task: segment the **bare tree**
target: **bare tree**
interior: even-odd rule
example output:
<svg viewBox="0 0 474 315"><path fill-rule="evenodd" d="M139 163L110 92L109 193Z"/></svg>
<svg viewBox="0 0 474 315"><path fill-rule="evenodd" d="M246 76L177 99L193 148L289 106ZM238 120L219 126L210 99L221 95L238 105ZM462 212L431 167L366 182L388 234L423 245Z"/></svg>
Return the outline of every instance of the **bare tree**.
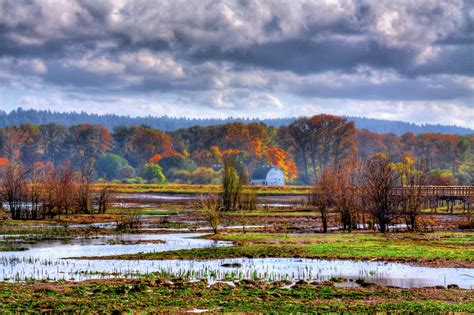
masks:
<svg viewBox="0 0 474 315"><path fill-rule="evenodd" d="M333 203L329 189L331 184L329 183L332 179L324 174L323 175L319 182L312 188L310 198L310 204L316 206L321 216L321 220L323 234L328 232L328 212Z"/></svg>
<svg viewBox="0 0 474 315"><path fill-rule="evenodd" d="M367 162L362 175L362 184L363 202L368 211L370 212L378 226L378 230L383 233L387 232L388 227L396 218L400 216L399 207L399 201L394 194L394 187L396 187L399 180L399 176L389 159L382 155L378 155Z"/></svg>
<svg viewBox="0 0 474 315"><path fill-rule="evenodd" d="M418 230L417 218L419 217L425 198L423 191L423 186L427 184L427 177L423 171L422 165L415 167L411 167L403 174L404 182L402 186L401 205L403 212L405 216L405 220L408 228L412 231Z"/></svg>
<svg viewBox="0 0 474 315"><path fill-rule="evenodd" d="M28 178L30 171L29 169L24 169L22 165L16 162L10 162L1 174L0 183L0 195L2 200L8 204L12 219L16 220L23 219L28 215L28 211L26 203L28 196L27 178Z"/></svg>
<svg viewBox="0 0 474 315"><path fill-rule="evenodd" d="M357 228L357 212L360 207L359 190L356 181L356 170L352 164L346 164L336 169L332 168L325 168L318 183L313 189L312 196L312 203L318 207L321 215L323 227L323 231L327 232L328 208L334 208L340 216L340 221L343 229L350 232L353 228Z"/></svg>
<svg viewBox="0 0 474 315"><path fill-rule="evenodd" d="M76 186L74 182L76 178L76 174L75 174L71 164L67 162L67 164L60 167L58 175L58 183L56 187L56 207L59 213L67 212L73 208L74 204L74 193L76 189Z"/></svg>
<svg viewBox="0 0 474 315"><path fill-rule="evenodd" d="M44 167L33 167L31 174L31 179L29 184L28 195L28 199L30 203L30 217L35 220L41 218L43 218L44 214L41 204L43 197L45 184L44 186L45 178Z"/></svg>
<svg viewBox="0 0 474 315"><path fill-rule="evenodd" d="M204 195L198 196L196 203L196 207L202 211L205 217L205 219L208 223L213 231L214 234L218 234L218 229L221 222L222 217L222 213L224 209L217 196L212 194Z"/></svg>
<svg viewBox="0 0 474 315"><path fill-rule="evenodd" d="M91 209L92 198L91 187L93 172L93 162L92 158L83 157L80 164L80 169L78 175L78 183L76 189L76 203L78 211L82 213L90 213Z"/></svg>
<svg viewBox="0 0 474 315"><path fill-rule="evenodd" d="M102 214L106 212L108 205L109 200L113 192L112 187L109 185L104 185L99 189L97 197L98 207L98 212Z"/></svg>
<svg viewBox="0 0 474 315"><path fill-rule="evenodd" d="M43 213L51 218L57 215L66 214L73 208L75 200L76 187L74 183L75 177L74 171L70 163L57 167L52 164L46 165L43 177L43 188L42 201Z"/></svg>
<svg viewBox="0 0 474 315"><path fill-rule="evenodd" d="M352 163L346 163L346 164L329 173L333 178L332 184L329 188L329 193L331 194L335 209L339 213L342 226L344 231L352 231L352 229L357 228L357 213L360 206L360 196L358 187L356 182L357 178L356 169Z"/></svg>

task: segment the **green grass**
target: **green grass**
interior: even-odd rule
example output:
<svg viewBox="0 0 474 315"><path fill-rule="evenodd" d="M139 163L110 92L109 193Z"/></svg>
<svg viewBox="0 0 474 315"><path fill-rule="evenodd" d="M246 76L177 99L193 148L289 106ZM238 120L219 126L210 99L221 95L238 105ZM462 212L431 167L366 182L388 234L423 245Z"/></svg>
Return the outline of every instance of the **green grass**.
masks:
<svg viewBox="0 0 474 315"><path fill-rule="evenodd" d="M298 257L332 259L347 259L380 260L410 262L426 265L442 266L474 267L474 247L472 243L465 240L472 238L471 234L461 233L407 234L397 234L386 236L377 233L327 234L317 234L293 235L262 233L255 233L239 234L235 233L213 237L217 239L233 241L238 245L231 247L219 247L151 253L113 256L106 257L112 259L211 259L246 257L252 258L267 257ZM450 238L453 242L447 242Z"/></svg>
<svg viewBox="0 0 474 315"><path fill-rule="evenodd" d="M8 244L6 244L2 242L0 242L0 252L12 252L25 251L29 249L24 247L20 247L14 246L14 247Z"/></svg>
<svg viewBox="0 0 474 315"><path fill-rule="evenodd" d="M315 216L319 217L320 216L319 212L315 211L277 211L273 209L268 211L257 210L251 211L230 213L226 213L227 216L240 216L244 215L245 217L254 216L286 216L290 217L309 216Z"/></svg>
<svg viewBox="0 0 474 315"><path fill-rule="evenodd" d="M297 313L320 312L357 312L368 313L393 311L407 313L474 312L474 291L454 289L408 289L386 288L374 286L367 288L338 288L326 285L303 285L290 289L281 289L281 284L249 281L238 283L236 287L225 285L215 285L208 287L207 282L201 281L193 283L172 279L173 284L161 279L141 279L139 280L110 280L75 283L60 282L56 283L44 283L38 282L23 284L0 283L0 313L37 313L41 312L68 313L84 312L93 313L132 313L181 312L195 309L204 309L213 312L267 312Z"/></svg>
<svg viewBox="0 0 474 315"><path fill-rule="evenodd" d="M188 184L174 184L170 183L162 184L97 184L93 184L93 189L99 189L105 185L110 186L116 193L157 193L180 194L192 194L213 193L217 193L221 191L221 185L210 185ZM303 195L308 194L311 190L312 186L292 186L289 185L285 186L274 187L268 186L243 186L243 192L254 192L258 195Z"/></svg>

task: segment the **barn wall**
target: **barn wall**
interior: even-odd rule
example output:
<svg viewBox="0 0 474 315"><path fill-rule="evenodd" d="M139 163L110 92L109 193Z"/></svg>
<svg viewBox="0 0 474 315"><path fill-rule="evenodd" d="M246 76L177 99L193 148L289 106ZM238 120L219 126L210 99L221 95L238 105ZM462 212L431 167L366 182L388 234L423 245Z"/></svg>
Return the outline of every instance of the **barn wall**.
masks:
<svg viewBox="0 0 474 315"><path fill-rule="evenodd" d="M281 186L285 185L285 181L283 172L281 170L277 169L272 169L268 172L266 180L267 182L267 186Z"/></svg>

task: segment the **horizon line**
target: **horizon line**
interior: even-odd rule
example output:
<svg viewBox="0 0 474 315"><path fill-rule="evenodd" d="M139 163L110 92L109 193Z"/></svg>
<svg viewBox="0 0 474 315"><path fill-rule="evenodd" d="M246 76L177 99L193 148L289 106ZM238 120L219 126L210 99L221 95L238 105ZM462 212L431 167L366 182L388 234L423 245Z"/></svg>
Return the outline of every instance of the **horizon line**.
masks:
<svg viewBox="0 0 474 315"><path fill-rule="evenodd" d="M46 109L24 108L20 106L9 111L0 109L0 112L3 112L8 115L17 111L25 111L48 112L55 114L82 114L100 116L108 116L106 115L128 118L134 119L145 118L163 118L197 120L216 120L220 121L231 120L253 120L262 122L266 120L278 120L293 119L295 120L306 117L311 117L317 115L328 115L350 119L363 119L392 122L400 122L422 127L425 126L433 126L454 127L474 131L474 128L451 124L428 123L420 122L420 123L403 120L394 120L383 118L374 118L363 116L339 115L322 112L321 113L307 116L302 115L298 116L276 117L271 117L263 118L248 116L236 116L214 117L190 117L182 116L154 115L150 114L142 116L142 115L128 115L113 113L95 113L82 110L80 112L76 111L65 111Z"/></svg>

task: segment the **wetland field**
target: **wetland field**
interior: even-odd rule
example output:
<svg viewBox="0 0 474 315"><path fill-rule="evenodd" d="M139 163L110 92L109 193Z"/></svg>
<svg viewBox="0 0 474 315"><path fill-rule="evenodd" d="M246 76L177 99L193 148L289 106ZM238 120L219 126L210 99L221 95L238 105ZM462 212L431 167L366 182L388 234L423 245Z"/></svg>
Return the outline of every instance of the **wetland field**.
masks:
<svg viewBox="0 0 474 315"><path fill-rule="evenodd" d="M125 188L112 196L109 209L103 214L62 215L50 220L10 220L5 209L0 227L0 313L79 312L87 309L96 313L203 312L338 312L342 311L390 313L399 312L474 313L474 232L459 228L470 216L461 210L450 212L443 210L422 212L421 219L431 225L423 232L408 232L403 220L392 224L387 233L380 233L363 226L349 233L341 230L335 213L329 213L329 233L321 233L321 219L319 213L307 205L304 194L264 194L258 197L257 210L223 212L218 234L214 234L201 210L196 208L196 196L188 187L186 193L130 192ZM133 221L134 225L123 225Z"/></svg>

